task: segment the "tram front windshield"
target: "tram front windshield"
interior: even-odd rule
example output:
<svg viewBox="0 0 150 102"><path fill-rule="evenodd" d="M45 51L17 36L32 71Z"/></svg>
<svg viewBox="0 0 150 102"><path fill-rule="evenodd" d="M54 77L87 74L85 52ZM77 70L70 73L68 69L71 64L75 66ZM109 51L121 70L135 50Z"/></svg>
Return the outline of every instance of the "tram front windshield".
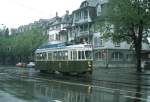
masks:
<svg viewBox="0 0 150 102"><path fill-rule="evenodd" d="M83 60L88 59L92 59L92 51L78 51L78 59Z"/></svg>
<svg viewBox="0 0 150 102"><path fill-rule="evenodd" d="M85 51L86 60L87 59L92 59L92 51Z"/></svg>

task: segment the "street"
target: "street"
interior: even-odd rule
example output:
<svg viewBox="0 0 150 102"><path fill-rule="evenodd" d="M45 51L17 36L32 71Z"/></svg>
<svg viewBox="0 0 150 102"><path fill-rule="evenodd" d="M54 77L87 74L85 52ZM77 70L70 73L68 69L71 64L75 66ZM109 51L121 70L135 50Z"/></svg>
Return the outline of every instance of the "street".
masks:
<svg viewBox="0 0 150 102"><path fill-rule="evenodd" d="M150 102L149 91L149 85L134 84L112 83L103 80L103 82L100 81L96 83L94 80L90 81L85 80L74 76L64 76L64 79L62 75L55 75L41 74L37 71L31 68L25 68L5 67L0 67L0 102Z"/></svg>

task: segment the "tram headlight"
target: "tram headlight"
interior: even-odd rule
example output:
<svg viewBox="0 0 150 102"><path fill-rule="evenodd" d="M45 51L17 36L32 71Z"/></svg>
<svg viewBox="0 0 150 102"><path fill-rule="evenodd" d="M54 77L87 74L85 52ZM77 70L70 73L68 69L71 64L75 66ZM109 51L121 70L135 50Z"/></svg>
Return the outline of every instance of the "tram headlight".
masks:
<svg viewBox="0 0 150 102"><path fill-rule="evenodd" d="M92 62L88 61L88 67L92 67L91 63Z"/></svg>
<svg viewBox="0 0 150 102"><path fill-rule="evenodd" d="M91 68L88 68L88 71L91 71Z"/></svg>
<svg viewBox="0 0 150 102"><path fill-rule="evenodd" d="M91 70L92 65L90 61L88 61L88 68L89 66L88 70Z"/></svg>
<svg viewBox="0 0 150 102"><path fill-rule="evenodd" d="M88 66L90 67L93 66L89 64Z"/></svg>

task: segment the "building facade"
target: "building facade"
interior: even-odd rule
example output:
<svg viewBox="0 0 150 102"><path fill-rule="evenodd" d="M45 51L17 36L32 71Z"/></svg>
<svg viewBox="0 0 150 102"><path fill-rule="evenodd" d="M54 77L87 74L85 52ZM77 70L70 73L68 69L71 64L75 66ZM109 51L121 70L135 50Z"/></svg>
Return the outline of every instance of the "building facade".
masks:
<svg viewBox="0 0 150 102"><path fill-rule="evenodd" d="M47 20L42 19L37 22L33 23L44 27L45 31L49 36L49 42L57 41L61 42L65 42L73 44L85 43L92 44L93 46L93 55L94 63L95 67L102 67L106 68L115 67L113 68L120 67L135 67L136 65L135 58L135 54L134 49L130 46L132 45L125 42L117 43L115 43L110 40L103 39L103 33L105 32L106 28L101 28L103 27L99 24L102 23L107 26L107 18L102 15L106 12L104 8L107 8L108 0L86 0L81 3L80 7L72 12L72 14L69 14L69 11L66 11L66 14L61 17L59 17L57 12L55 17ZM143 43L143 48L142 52L143 56L142 60L147 60L150 58L149 53L150 47L147 43ZM33 26L27 26L29 27L23 26L25 27L20 27L18 30L19 32L26 31L26 29L29 29Z"/></svg>
<svg viewBox="0 0 150 102"><path fill-rule="evenodd" d="M49 27L48 33L49 35L49 41L57 41L66 42L74 44L85 43L92 44L93 46L93 52L94 66L97 67L109 68L124 67L134 67L136 66L135 57L135 53L133 49L131 49L131 44L124 42L119 43L115 43L110 40L106 40L102 38L103 34L104 33L106 28L101 29L99 25L100 21L107 25L107 18L103 16L103 13L105 13L105 9L107 6L108 0L86 0L81 3L81 4L79 8L73 11L71 15L70 16L68 10L65 15L59 18L57 14L55 15L57 16L51 19L52 21ZM147 44L143 44L143 52L146 52L149 48ZM143 56L143 60L147 60L148 58L148 53L144 53ZM103 30L103 32L101 31L99 30Z"/></svg>
<svg viewBox="0 0 150 102"><path fill-rule="evenodd" d="M69 33L72 22L71 15L69 15L69 11L66 11L66 14L63 16L61 17L60 18L56 12L56 17L52 18L49 26L48 32L49 38L49 42L53 41L68 42L69 36L68 38L68 33Z"/></svg>

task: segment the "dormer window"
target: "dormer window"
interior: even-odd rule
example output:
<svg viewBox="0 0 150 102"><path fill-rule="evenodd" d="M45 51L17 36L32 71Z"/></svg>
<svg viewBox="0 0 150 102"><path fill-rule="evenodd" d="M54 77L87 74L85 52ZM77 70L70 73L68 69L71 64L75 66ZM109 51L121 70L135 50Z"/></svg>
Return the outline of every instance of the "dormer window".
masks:
<svg viewBox="0 0 150 102"><path fill-rule="evenodd" d="M102 11L101 10L101 5L99 3L96 8L97 8L97 16L101 16L100 15Z"/></svg>
<svg viewBox="0 0 150 102"><path fill-rule="evenodd" d="M120 43L116 42L114 44L115 47L120 47Z"/></svg>
<svg viewBox="0 0 150 102"><path fill-rule="evenodd" d="M85 1L81 3L80 8L88 6L88 2L86 1Z"/></svg>

